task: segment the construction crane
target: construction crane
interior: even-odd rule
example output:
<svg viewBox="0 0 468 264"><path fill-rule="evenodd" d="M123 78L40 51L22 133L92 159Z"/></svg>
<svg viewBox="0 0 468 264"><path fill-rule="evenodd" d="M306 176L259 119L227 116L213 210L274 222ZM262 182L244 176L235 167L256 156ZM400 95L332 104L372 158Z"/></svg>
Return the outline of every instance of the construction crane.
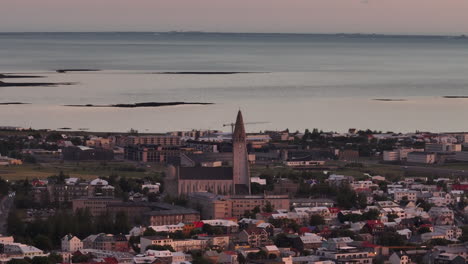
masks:
<svg viewBox="0 0 468 264"><path fill-rule="evenodd" d="M267 124L271 122L245 122L244 125L252 125L263 124ZM235 132L234 131L235 123L226 123L228 124L223 124L223 127L230 126L231 126L231 133Z"/></svg>

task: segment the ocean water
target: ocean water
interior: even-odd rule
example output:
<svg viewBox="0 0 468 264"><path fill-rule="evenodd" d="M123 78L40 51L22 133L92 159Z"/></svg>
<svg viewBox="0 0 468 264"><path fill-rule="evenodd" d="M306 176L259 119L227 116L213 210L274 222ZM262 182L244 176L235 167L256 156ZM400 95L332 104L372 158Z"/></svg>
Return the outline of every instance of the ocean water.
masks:
<svg viewBox="0 0 468 264"><path fill-rule="evenodd" d="M302 130L306 128L319 128L325 130L344 131L350 128L367 128L385 131L468 131L468 99L446 99L443 95L468 96L468 39L451 37L332 35L177 33L0 33L0 73L25 73L45 76L40 79L4 79L3 82L76 82L70 86L59 85L54 87L0 87L0 102L19 102L30 103L23 105L0 105L0 125L56 129L61 127L84 128L94 131L127 131L131 128L144 132L164 132L172 130L203 129L231 129L222 125L232 122L238 109L243 109L245 122L263 122L246 126L249 131L276 129ZM106 104L171 101L208 102L214 105L189 105L168 107L123 109L117 108L79 108L63 106L70 104ZM236 74L200 75L154 74L169 71L222 71L245 72ZM55 69L98 69L102 71L57 73ZM377 101L373 99L402 99L403 101Z"/></svg>

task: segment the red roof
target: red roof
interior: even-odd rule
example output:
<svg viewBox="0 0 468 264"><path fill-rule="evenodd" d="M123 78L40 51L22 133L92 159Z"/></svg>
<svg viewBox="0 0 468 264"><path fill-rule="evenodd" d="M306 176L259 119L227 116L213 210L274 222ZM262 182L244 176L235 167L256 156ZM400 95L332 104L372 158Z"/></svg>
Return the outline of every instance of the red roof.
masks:
<svg viewBox="0 0 468 264"><path fill-rule="evenodd" d="M330 213L338 213L342 210L336 207L331 207L329 208L328 208Z"/></svg>
<svg viewBox="0 0 468 264"><path fill-rule="evenodd" d="M468 191L468 184L454 184L453 186L452 184L452 189L455 190L457 190Z"/></svg>
<svg viewBox="0 0 468 264"><path fill-rule="evenodd" d="M367 220L366 223L368 226L372 228L384 226L383 223L379 220Z"/></svg>
<svg viewBox="0 0 468 264"><path fill-rule="evenodd" d="M116 258L112 257L106 257L108 258L104 258L105 263L110 264L118 264L118 260Z"/></svg>
<svg viewBox="0 0 468 264"><path fill-rule="evenodd" d="M372 190L368 188L357 188L356 187L355 192L369 192Z"/></svg>
<svg viewBox="0 0 468 264"><path fill-rule="evenodd" d="M376 248L381 246L377 245L371 243L367 241L363 241L361 245L363 247L372 248Z"/></svg>
<svg viewBox="0 0 468 264"><path fill-rule="evenodd" d="M202 228L204 225L204 223L200 221L201 222L195 222L193 223L195 228Z"/></svg>
<svg viewBox="0 0 468 264"><path fill-rule="evenodd" d="M305 234L303 233L311 232L311 230L307 227L301 227L299 231L300 234Z"/></svg>

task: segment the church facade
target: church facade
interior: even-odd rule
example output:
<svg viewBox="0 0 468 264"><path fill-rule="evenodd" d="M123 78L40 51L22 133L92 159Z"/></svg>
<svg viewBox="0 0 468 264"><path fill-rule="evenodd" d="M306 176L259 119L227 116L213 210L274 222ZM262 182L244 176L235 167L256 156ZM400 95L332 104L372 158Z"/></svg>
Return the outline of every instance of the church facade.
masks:
<svg viewBox="0 0 468 264"><path fill-rule="evenodd" d="M223 195L246 195L250 194L250 172L248 158L246 139L246 134L242 114L239 110L236 120L233 136L233 154L232 167L180 167L170 166L167 171L165 180L166 190L169 195L185 196L191 193L200 192L208 192Z"/></svg>

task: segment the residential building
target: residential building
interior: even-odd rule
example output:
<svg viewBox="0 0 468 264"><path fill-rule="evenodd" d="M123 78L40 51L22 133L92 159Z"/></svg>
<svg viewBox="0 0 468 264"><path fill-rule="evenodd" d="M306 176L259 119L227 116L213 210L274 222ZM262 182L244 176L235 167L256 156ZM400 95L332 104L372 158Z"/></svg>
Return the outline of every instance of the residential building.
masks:
<svg viewBox="0 0 468 264"><path fill-rule="evenodd" d="M75 252L83 249L83 242L77 237L70 234L68 234L61 239L61 247L62 251L69 252Z"/></svg>
<svg viewBox="0 0 468 264"><path fill-rule="evenodd" d="M252 247L260 247L268 245L270 245L272 242L269 240L267 231L265 229L257 228L247 228L249 229L242 230L238 235L238 241L246 243Z"/></svg>
<svg viewBox="0 0 468 264"><path fill-rule="evenodd" d="M429 215L432 220L433 223L437 225L452 225L454 222L454 214L452 210L446 207L432 207L428 212Z"/></svg>
<svg viewBox="0 0 468 264"><path fill-rule="evenodd" d="M425 152L410 152L412 153L408 153L407 162L412 163L431 164L435 163L436 161L436 155L435 153Z"/></svg>
<svg viewBox="0 0 468 264"><path fill-rule="evenodd" d="M127 252L129 248L127 238L123 235L116 235L100 233L96 235L91 235L87 237L83 240L83 247L93 249L111 251L118 251Z"/></svg>
<svg viewBox="0 0 468 264"><path fill-rule="evenodd" d="M411 264L411 260L408 254L405 253L407 252L401 251L396 251L390 256L389 260L390 264Z"/></svg>

